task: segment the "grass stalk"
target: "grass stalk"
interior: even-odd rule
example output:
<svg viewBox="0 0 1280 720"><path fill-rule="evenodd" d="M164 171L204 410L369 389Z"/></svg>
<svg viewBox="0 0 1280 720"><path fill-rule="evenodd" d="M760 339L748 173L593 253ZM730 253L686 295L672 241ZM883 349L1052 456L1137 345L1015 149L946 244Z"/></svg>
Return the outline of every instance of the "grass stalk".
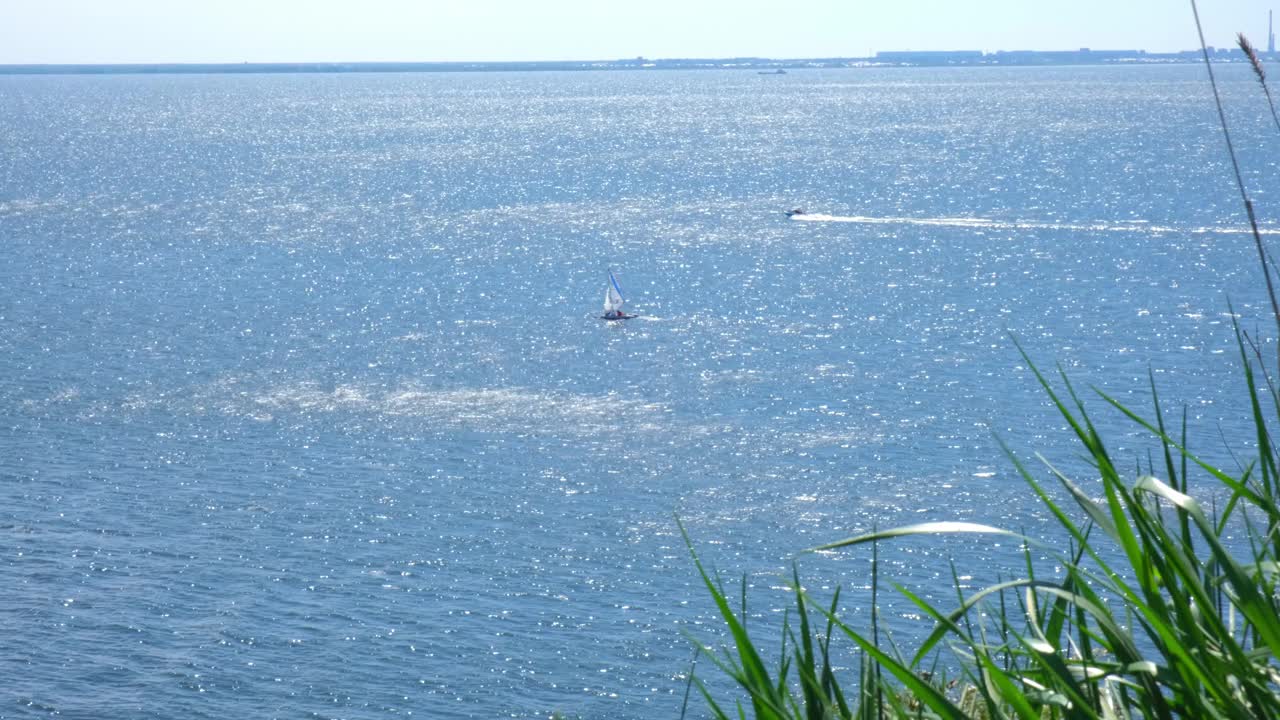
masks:
<svg viewBox="0 0 1280 720"><path fill-rule="evenodd" d="M1226 145L1240 197L1245 208L1264 276L1268 295L1277 327L1277 334L1280 335L1280 302L1278 302L1265 247L1259 230L1253 205L1244 183L1236 153L1231 137L1212 65L1208 53L1196 0L1190 0L1202 52ZM1277 357L1280 362L1280 344L1277 345Z"/></svg>

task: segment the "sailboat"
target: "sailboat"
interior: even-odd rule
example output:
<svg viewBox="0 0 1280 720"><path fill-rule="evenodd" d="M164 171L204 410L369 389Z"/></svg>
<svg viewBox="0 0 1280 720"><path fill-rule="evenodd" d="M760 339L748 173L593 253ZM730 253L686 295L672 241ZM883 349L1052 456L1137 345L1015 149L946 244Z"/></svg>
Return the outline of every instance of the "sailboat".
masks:
<svg viewBox="0 0 1280 720"><path fill-rule="evenodd" d="M635 314L628 314L623 309L625 301L618 283L612 271L609 269L608 282L604 304L604 313L601 317L606 320L622 320L634 318Z"/></svg>

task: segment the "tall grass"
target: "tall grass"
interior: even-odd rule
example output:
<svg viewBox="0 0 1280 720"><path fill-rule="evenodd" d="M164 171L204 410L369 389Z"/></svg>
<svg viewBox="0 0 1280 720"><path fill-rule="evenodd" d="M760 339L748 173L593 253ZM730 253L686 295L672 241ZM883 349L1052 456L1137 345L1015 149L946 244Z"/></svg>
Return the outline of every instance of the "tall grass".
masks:
<svg viewBox="0 0 1280 720"><path fill-rule="evenodd" d="M732 706L695 676L692 680L715 718L803 719L852 718L1141 718L1280 718L1280 450L1274 438L1280 423L1280 394L1258 346L1235 325L1242 386L1253 425L1257 457L1234 473L1215 467L1190 447L1185 416L1172 425L1165 416L1152 378L1153 409L1146 416L1095 389L1096 401L1144 429L1160 452L1135 474L1122 471L1077 391L1060 367L1055 374L1044 374L1019 344L1019 351L1083 450L1091 473L1087 486L1041 457L1036 473L1001 443L1010 463L1070 540L1065 550L1006 529L972 523L935 522L875 532L830 543L814 550L868 546L873 556L871 628L861 632L837 615L839 591L824 603L803 588L797 569L792 572L795 609L782 621L780 657L770 664L747 631L745 583L736 609L722 581L704 568L683 525L681 529L698 572L729 631L733 645L719 651L694 640L701 653L742 689ZM900 585L895 588L933 621L932 629L910 657L883 647L876 606L879 589L878 552L897 537L958 533L990 534L1017 537L1024 549L1024 574L965 596L958 581L955 607L937 607ZM1280 333L1280 309L1272 280L1273 265L1264 246L1209 67L1222 127ZM862 661L853 677L837 676L830 657L837 640L853 649ZM1052 557L1063 570L1058 579L1039 577L1032 561L1032 547ZM960 676L947 684L935 674L942 651L951 651ZM1209 495L1222 501L1217 513L1203 507ZM1264 90L1266 73L1255 63ZM1193 484L1207 495L1192 497Z"/></svg>

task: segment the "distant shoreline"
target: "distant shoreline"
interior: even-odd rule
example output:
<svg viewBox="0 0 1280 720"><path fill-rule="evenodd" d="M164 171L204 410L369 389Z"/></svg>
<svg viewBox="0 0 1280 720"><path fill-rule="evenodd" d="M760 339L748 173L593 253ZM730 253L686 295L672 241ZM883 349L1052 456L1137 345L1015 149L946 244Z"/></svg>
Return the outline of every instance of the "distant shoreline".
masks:
<svg viewBox="0 0 1280 720"><path fill-rule="evenodd" d="M1082 50L1075 51L1002 51L991 53L979 51L904 51L881 52L871 57L795 59L739 58L711 59L635 59L591 61L447 62L198 63L82 64L0 64L0 75L124 74L246 74L293 73L481 72L729 69L774 70L828 69L863 67L931 67L1166 64L1202 62L1203 58L1199 50L1170 53L1149 53L1139 50ZM1247 62L1237 49L1211 49L1210 54L1214 61ZM1276 55L1263 54L1266 59L1277 60Z"/></svg>

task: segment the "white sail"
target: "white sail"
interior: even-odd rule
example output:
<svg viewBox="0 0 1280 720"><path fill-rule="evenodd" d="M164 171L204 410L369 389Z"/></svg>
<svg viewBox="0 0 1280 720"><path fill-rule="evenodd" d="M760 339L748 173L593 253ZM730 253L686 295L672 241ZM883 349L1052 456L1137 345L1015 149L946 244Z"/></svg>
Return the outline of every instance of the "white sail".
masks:
<svg viewBox="0 0 1280 720"><path fill-rule="evenodd" d="M625 302L618 284L611 270L609 273L609 281L604 302L604 311L607 313L620 313Z"/></svg>

